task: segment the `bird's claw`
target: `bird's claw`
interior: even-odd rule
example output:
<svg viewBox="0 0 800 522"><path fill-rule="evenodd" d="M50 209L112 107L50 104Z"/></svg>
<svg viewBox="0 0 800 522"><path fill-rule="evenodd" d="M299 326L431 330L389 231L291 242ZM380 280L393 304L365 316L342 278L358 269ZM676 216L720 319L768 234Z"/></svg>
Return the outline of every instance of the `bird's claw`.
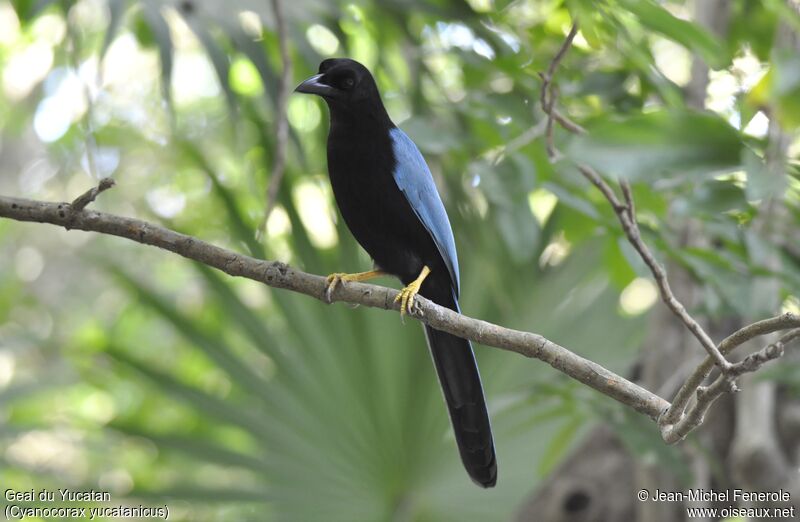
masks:
<svg viewBox="0 0 800 522"><path fill-rule="evenodd" d="M327 287L325 293L325 301L330 305L332 301L332 294L335 290L338 285L343 281L348 281L347 276L350 274L342 273L332 273L326 277Z"/></svg>
<svg viewBox="0 0 800 522"><path fill-rule="evenodd" d="M327 285L324 297L329 305L332 301L332 295L339 283L352 281L356 282L361 281L365 281L384 275L383 271L377 270L371 270L373 271L354 273L333 273L326 277Z"/></svg>
<svg viewBox="0 0 800 522"><path fill-rule="evenodd" d="M421 284L421 282L414 281L399 292L395 298L394 302L400 301L401 305L400 310L402 320L406 313L412 313L415 302L415 298L419 291Z"/></svg>
<svg viewBox="0 0 800 522"><path fill-rule="evenodd" d="M419 275L415 280L410 283L399 292L393 302L401 301L400 314L403 321L406 313L413 313L415 298L419 291L424 281L431 271L428 266L424 266Z"/></svg>

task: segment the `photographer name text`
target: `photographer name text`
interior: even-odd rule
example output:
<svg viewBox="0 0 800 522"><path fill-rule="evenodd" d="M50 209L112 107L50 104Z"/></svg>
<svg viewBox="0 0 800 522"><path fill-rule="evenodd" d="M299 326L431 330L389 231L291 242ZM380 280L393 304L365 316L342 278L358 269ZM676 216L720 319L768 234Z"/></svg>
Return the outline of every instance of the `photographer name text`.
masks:
<svg viewBox="0 0 800 522"><path fill-rule="evenodd" d="M650 500L656 502L765 502L789 502L791 499L789 492L782 489L775 491L749 491L741 489L709 490L704 489L697 488L684 491L664 491L657 489L640 500Z"/></svg>

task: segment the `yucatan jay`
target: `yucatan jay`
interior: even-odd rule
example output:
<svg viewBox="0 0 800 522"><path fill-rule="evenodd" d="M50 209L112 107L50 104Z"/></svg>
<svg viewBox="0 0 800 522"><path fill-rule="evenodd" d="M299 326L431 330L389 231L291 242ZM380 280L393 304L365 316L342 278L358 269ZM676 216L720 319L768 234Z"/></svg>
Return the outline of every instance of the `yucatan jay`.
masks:
<svg viewBox="0 0 800 522"><path fill-rule="evenodd" d="M330 108L330 127L327 146L328 169L335 199L346 224L356 239L373 259L375 265L372 271L352 274L336 273L328 277L329 293L342 281L362 281L386 274L397 276L405 286L396 299L401 301L401 313L412 310L416 293L458 312L459 272L455 243L448 217L427 164L413 141L392 122L382 102L376 83L366 67L351 59L326 59L319 65L319 72L298 86L296 92L320 95ZM426 337L447 405L455 436L463 463L472 480L485 488L496 484L497 469L490 424L478 370L470 341L425 326Z"/></svg>

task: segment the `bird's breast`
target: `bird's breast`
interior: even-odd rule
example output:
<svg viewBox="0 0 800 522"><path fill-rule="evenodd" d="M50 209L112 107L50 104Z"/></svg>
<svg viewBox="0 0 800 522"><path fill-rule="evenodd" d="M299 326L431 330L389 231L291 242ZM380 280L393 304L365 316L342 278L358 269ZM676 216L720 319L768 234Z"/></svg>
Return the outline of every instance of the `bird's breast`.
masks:
<svg viewBox="0 0 800 522"><path fill-rule="evenodd" d="M378 135L342 138L331 132L328 145L328 164L331 183L336 203L345 222L355 238L382 269L406 280L412 272L415 277L423 265L432 261L427 260L435 251L432 241L400 190L394 178L395 159L388 133L384 132L385 140Z"/></svg>
<svg viewBox="0 0 800 522"><path fill-rule="evenodd" d="M346 222L357 239L373 230L385 229L391 216L391 211L397 199L403 197L392 176L394 158L391 150L387 150L374 142L349 143L345 146L335 146L328 153L330 179L337 204Z"/></svg>

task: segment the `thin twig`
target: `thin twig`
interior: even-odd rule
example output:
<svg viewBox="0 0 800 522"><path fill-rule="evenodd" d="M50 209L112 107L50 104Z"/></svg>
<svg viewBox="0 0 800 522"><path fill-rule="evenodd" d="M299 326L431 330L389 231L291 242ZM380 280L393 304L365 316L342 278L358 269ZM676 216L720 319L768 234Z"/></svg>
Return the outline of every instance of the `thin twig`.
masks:
<svg viewBox="0 0 800 522"><path fill-rule="evenodd" d="M696 405L687 417L682 418L692 395L697 391L713 365L719 366L724 382L712 384L713 393L705 391L706 402L702 405L710 404L716 397L715 393L731 389L733 381L743 366L732 365L724 356L723 352L674 295L666 273L642 238L636 215L635 204L630 185L626 179L620 182L624 202L622 202L610 185L590 166L578 163L577 168L586 179L598 188L611 205L622 227L624 234L648 267L657 285L661 299L670 310L686 327L700 343L709 357L687 380L676 395L676 399L659 422L665 437L685 436L687 425L698 426L705 411ZM548 155L552 162L559 157L553 138L554 121L558 121L568 131L579 134L586 131L576 128L557 119L558 112L555 103L557 94L552 81L558 66L568 51L577 32L576 23L552 60L546 72L541 74L542 82L540 104L548 119L545 135ZM680 428L674 426L679 422Z"/></svg>
<svg viewBox="0 0 800 522"><path fill-rule="evenodd" d="M782 341L784 345L788 345L794 342L800 338L800 328L795 329L789 332L783 336Z"/></svg>
<svg viewBox="0 0 800 522"><path fill-rule="evenodd" d="M570 132L574 134L585 134L587 131L583 127L576 123L572 121L561 113L558 109L554 108L552 109L551 114L556 121L565 129Z"/></svg>
<svg viewBox="0 0 800 522"><path fill-rule="evenodd" d="M661 423L662 439L670 445L681 440L689 433L702 424L705 415L713 403L724 393L738 391L735 381L736 377L759 370L763 365L782 356L787 345L800 338L800 329L795 329L785 334L777 341L747 356L741 362L733 364L726 373L721 373L709 387L696 386L696 402L676 424L665 424ZM796 315L795 319L800 320Z"/></svg>
<svg viewBox="0 0 800 522"><path fill-rule="evenodd" d="M741 328L724 339L718 346L719 351L725 356L735 349L748 341L757 337L792 328L800 328L800 317L790 313L786 313L779 316L759 321ZM673 424L678 421L695 393L711 372L715 364L711 358L707 357L686 380L673 399L672 405L665 415L663 420L665 424Z"/></svg>
<svg viewBox="0 0 800 522"><path fill-rule="evenodd" d="M597 188L611 204L612 208L618 216L622 216L626 215L627 206L620 201L613 190L602 178L595 170L587 165L579 164L577 167L581 174Z"/></svg>
<svg viewBox="0 0 800 522"><path fill-rule="evenodd" d="M265 211L258 232L264 235L269 217L276 205L279 192L286 170L286 163L289 135L289 126L287 109L289 97L291 93L291 84L293 72L293 64L290 53L289 44L289 38L283 13L281 0L271 0L272 10L275 18L282 66L282 73L275 107L276 121L276 144L268 188L266 195Z"/></svg>
<svg viewBox="0 0 800 522"><path fill-rule="evenodd" d="M559 154L554 144L554 121L556 120L572 132L580 132L575 129L583 129L569 121L567 118L560 114L555 109L555 105L557 98L557 91L554 86L553 81L556 70L571 46L574 39L578 31L578 24L574 23L564 41L545 72L540 73L542 84L540 94L540 104L547 117L545 137L548 156L552 161L558 158Z"/></svg>
<svg viewBox="0 0 800 522"><path fill-rule="evenodd" d="M623 211L616 211L626 236L649 268L656 282L662 300L666 305L684 324L701 344L718 367L724 372L728 370L731 365L717 348L715 343L695 319L688 313L683 305L674 295L670 286L667 275L664 269L655 258L652 252L642 239L636 218L633 197L629 183L625 180L620 182L627 208Z"/></svg>
<svg viewBox="0 0 800 522"><path fill-rule="evenodd" d="M69 206L71 211L76 212L82 211L87 206L95 200L99 194L115 186L115 180L109 177L107 177L100 180L99 184L76 198Z"/></svg>
<svg viewBox="0 0 800 522"><path fill-rule="evenodd" d="M609 202L617 215L626 236L649 268L658 286L661 299L692 333L724 373L731 365L721 354L713 341L696 320L688 313L683 305L673 294L665 272L641 237L635 214L632 192L627 180L620 183L625 202L621 202L609 184L593 169L589 165L579 164L578 169L589 181L599 189ZM551 160L559 156L553 144L552 136L556 96L552 81L558 65L568 51L577 32L577 24L574 24L570 32L556 55L551 62L546 72L541 75L543 82L540 100L543 111L548 115L548 125L546 133L548 154Z"/></svg>

